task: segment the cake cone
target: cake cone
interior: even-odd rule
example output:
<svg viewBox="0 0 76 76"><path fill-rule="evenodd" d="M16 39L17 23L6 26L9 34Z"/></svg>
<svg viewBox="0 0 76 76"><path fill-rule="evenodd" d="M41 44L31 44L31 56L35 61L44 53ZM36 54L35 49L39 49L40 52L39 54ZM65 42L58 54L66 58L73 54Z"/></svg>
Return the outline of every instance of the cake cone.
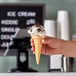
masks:
<svg viewBox="0 0 76 76"><path fill-rule="evenodd" d="M36 35L32 36L32 37L34 41L35 47L35 51L36 61L38 65L40 61L40 57L42 45L42 37L38 35Z"/></svg>

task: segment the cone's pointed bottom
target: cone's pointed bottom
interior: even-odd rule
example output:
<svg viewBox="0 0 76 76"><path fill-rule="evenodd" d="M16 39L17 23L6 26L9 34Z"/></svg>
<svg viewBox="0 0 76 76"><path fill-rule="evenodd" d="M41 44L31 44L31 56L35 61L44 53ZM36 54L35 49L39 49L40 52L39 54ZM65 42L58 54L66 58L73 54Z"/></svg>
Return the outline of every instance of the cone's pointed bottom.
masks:
<svg viewBox="0 0 76 76"><path fill-rule="evenodd" d="M33 40L34 40L35 48L35 53L37 65L39 65L40 60L40 56L42 47L42 37L37 35L36 36L32 36Z"/></svg>
<svg viewBox="0 0 76 76"><path fill-rule="evenodd" d="M39 66L39 61L38 63L36 59L37 66L38 64Z"/></svg>

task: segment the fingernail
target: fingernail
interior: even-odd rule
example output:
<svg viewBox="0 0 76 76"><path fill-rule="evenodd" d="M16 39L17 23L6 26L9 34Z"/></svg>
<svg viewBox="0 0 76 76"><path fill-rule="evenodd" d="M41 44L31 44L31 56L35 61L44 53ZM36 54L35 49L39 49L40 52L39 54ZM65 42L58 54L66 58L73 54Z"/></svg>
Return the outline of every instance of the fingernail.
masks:
<svg viewBox="0 0 76 76"><path fill-rule="evenodd" d="M35 54L35 52L32 53Z"/></svg>
<svg viewBox="0 0 76 76"><path fill-rule="evenodd" d="M44 43L44 40L42 40L42 43Z"/></svg>

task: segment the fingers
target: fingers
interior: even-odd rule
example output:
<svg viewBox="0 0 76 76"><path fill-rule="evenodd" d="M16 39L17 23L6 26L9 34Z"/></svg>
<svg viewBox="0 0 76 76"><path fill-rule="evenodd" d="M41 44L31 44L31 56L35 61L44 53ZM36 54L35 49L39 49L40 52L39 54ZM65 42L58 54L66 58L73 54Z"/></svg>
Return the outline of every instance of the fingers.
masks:
<svg viewBox="0 0 76 76"><path fill-rule="evenodd" d="M32 53L35 53L35 48L34 41L31 37L31 40L30 40L32 48L30 49L34 52Z"/></svg>
<svg viewBox="0 0 76 76"><path fill-rule="evenodd" d="M44 45L43 47L42 45L41 54L44 54L45 56L46 52L46 48L45 47L47 46Z"/></svg>
<svg viewBox="0 0 76 76"><path fill-rule="evenodd" d="M30 42L34 42L32 38L31 37Z"/></svg>
<svg viewBox="0 0 76 76"><path fill-rule="evenodd" d="M35 52L34 48L31 48L31 49L33 53L34 55L35 53Z"/></svg>
<svg viewBox="0 0 76 76"><path fill-rule="evenodd" d="M44 44L48 44L49 42L49 40L50 38L46 36L42 39L42 43Z"/></svg>
<svg viewBox="0 0 76 76"><path fill-rule="evenodd" d="M42 47L41 54L48 55L52 55L57 54L56 51L58 50L48 47L50 46L44 45Z"/></svg>
<svg viewBox="0 0 76 76"><path fill-rule="evenodd" d="M43 45L42 48L41 53L45 55L49 55L50 48L46 45Z"/></svg>

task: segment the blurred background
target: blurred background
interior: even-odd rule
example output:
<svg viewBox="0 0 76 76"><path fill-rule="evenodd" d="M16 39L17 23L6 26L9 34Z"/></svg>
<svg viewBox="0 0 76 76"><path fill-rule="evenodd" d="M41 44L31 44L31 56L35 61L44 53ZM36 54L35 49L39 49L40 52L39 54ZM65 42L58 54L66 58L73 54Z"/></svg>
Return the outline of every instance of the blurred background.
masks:
<svg viewBox="0 0 76 76"><path fill-rule="evenodd" d="M70 23L71 27L71 31L70 29L71 33L71 35L70 36L72 41L72 35L75 35L76 33L76 0L0 0L0 3L45 3L46 7L46 14L45 19L51 19L56 20L57 18L57 14L58 10L68 10L70 13L70 21L71 25ZM46 56L42 55L40 65L37 66L34 57L35 59L34 55L31 54L29 57L29 66L30 66L39 71L40 72L47 72L48 70L48 57L50 56ZM11 56L3 57L0 56L0 72L7 72L8 70L9 69L16 66L16 57L15 56ZM73 72L76 72L76 60L75 57L72 63L73 67L72 65L73 68Z"/></svg>

